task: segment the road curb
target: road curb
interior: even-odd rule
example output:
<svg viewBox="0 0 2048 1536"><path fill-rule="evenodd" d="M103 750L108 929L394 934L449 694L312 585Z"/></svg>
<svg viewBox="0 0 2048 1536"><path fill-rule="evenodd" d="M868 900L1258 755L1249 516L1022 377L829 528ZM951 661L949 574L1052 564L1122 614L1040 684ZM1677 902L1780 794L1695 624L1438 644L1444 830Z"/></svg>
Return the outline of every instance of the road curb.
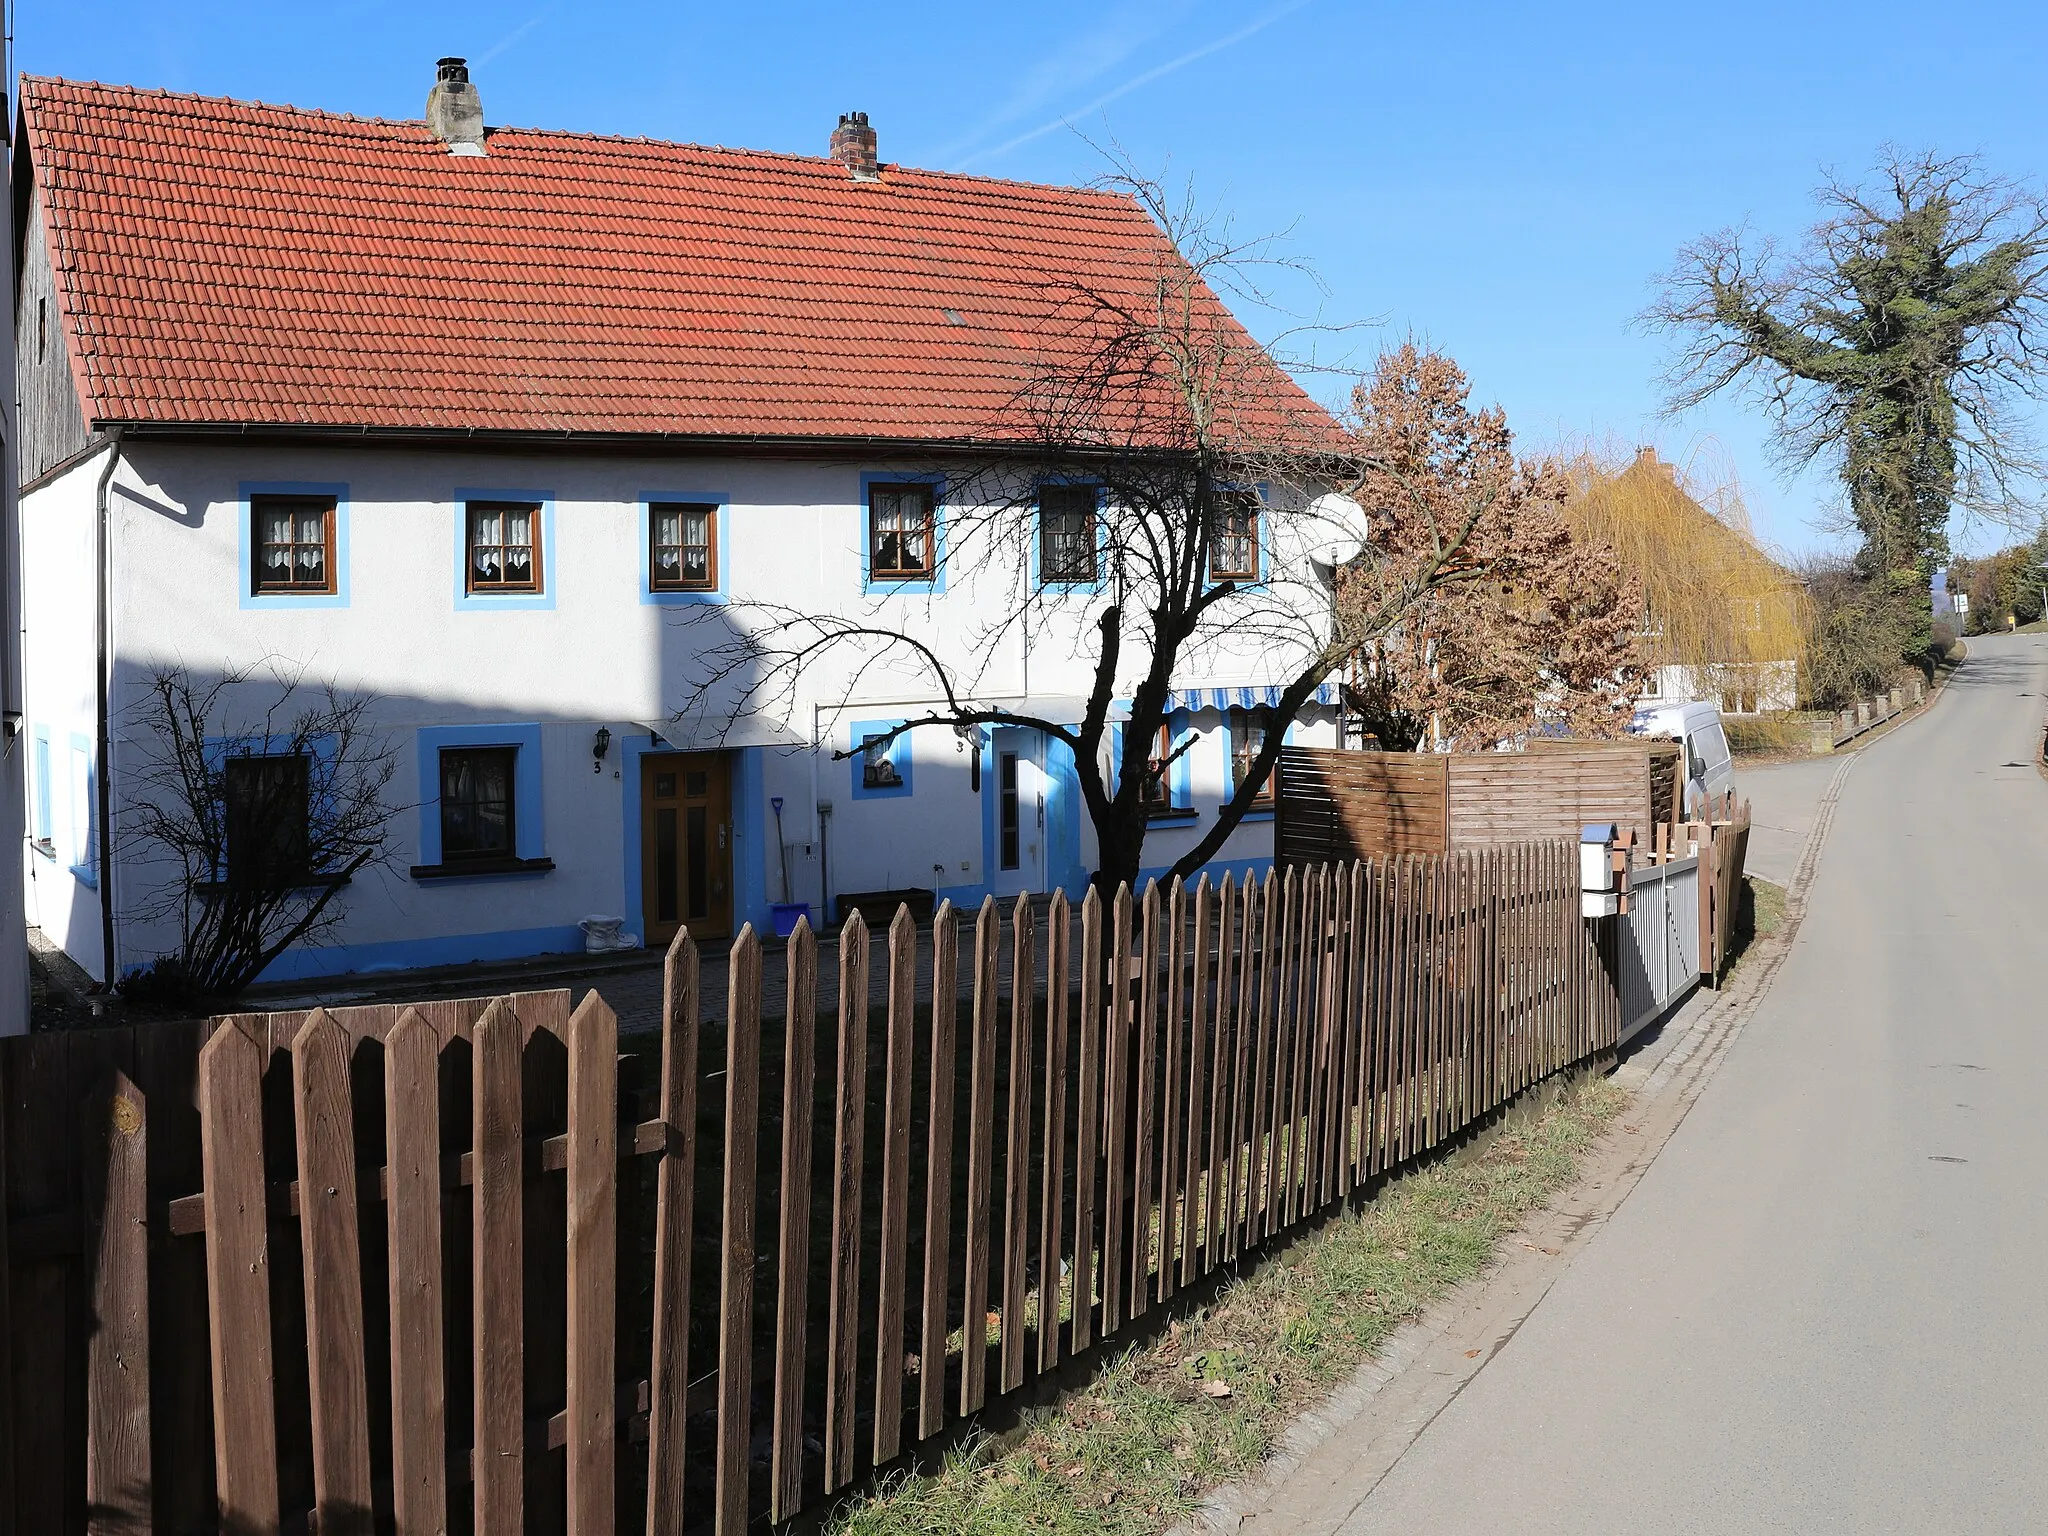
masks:
<svg viewBox="0 0 2048 1536"><path fill-rule="evenodd" d="M1631 1094L1629 1107L1586 1155L1579 1178L1505 1239L1484 1274L1449 1293L1395 1333L1329 1397L1292 1421L1256 1478L1214 1489L1172 1535L1335 1532L1345 1524L1426 1430L1513 1337L1576 1256L1627 1199L1684 1119L1761 1003L1794 944L1843 786L1862 752L1848 751L1824 790L1787 893L1784 923L1663 1048L1640 1052L1615 1073Z"/></svg>

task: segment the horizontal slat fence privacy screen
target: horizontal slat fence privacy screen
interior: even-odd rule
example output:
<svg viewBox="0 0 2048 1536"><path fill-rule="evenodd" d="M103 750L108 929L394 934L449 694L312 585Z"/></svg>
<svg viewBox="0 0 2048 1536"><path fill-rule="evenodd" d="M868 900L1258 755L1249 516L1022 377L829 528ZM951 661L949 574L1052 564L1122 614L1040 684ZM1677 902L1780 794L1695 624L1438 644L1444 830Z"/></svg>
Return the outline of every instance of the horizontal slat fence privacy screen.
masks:
<svg viewBox="0 0 2048 1536"><path fill-rule="evenodd" d="M725 1018L703 1017L699 950L685 934L670 952L659 1054L625 1053L603 1000L540 992L480 1002L242 1017L193 1026L8 1042L4 1068L13 1381L39 1381L35 1403L12 1397L18 1436L9 1506L15 1530L720 1531L791 1517L1077 1354L1129 1335L1178 1292L1457 1133L1531 1084L1612 1049L1620 1019L1613 927L1581 920L1575 847L1549 842L1291 870L1265 879L939 912L926 934L901 910L884 935L849 917L821 987L821 943L805 924L774 954L748 929L729 947Z"/></svg>
<svg viewBox="0 0 2048 1536"><path fill-rule="evenodd" d="M1647 846L1655 826L1677 821L1678 747L1671 741L1630 738L1607 742L1536 739L1523 752L1389 753L1286 746L1276 770L1276 854L1282 869L1336 861L1520 844L1532 839L1577 838L1585 824L1617 824Z"/></svg>

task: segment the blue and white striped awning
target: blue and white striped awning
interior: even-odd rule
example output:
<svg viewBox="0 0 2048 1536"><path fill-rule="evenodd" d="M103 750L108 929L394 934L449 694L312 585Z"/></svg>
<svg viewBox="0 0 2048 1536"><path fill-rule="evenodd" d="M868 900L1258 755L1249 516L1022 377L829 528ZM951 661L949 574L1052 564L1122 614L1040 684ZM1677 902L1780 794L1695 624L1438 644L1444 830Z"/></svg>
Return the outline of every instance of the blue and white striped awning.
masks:
<svg viewBox="0 0 2048 1536"><path fill-rule="evenodd" d="M1195 711L1206 709L1250 708L1277 705L1284 690L1284 685L1224 687L1180 690L1170 693L1168 703L1169 711ZM1324 682L1310 697L1308 703L1329 706L1337 703L1337 690L1334 682Z"/></svg>

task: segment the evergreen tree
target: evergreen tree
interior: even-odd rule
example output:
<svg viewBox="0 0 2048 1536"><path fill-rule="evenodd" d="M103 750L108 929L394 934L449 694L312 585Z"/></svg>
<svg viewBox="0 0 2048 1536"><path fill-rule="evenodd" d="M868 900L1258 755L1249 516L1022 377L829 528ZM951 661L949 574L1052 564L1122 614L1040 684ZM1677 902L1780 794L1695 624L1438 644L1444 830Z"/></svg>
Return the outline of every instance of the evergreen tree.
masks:
<svg viewBox="0 0 2048 1536"><path fill-rule="evenodd" d="M2047 356L2042 331L2048 297L2048 210L2033 194L1985 174L1973 158L1905 157L1887 152L1874 191L1830 181L1819 194L1825 217L1800 251L1782 260L1768 242L1752 248L1741 231L1724 231L1687 247L1649 319L1691 336L1671 382L1673 407L1690 406L1738 383L1755 389L1775 417L1778 447L1795 466L1826 459L1839 469L1860 543L1855 572L1901 609L1910 650L1924 648L1930 634L1929 583L1946 558L1948 517L1956 505L2011 517L2037 486L2037 469L2010 415L2016 397L2034 394Z"/></svg>

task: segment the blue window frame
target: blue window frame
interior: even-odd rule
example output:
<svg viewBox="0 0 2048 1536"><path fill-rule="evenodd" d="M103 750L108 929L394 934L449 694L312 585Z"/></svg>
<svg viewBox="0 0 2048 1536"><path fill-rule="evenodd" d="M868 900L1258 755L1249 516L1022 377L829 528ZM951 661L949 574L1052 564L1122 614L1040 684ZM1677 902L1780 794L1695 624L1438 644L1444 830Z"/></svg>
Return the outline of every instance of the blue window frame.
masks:
<svg viewBox="0 0 2048 1536"><path fill-rule="evenodd" d="M856 799L888 799L909 797L912 792L913 759L911 749L912 732L906 732L873 753L861 750L866 739L883 734L903 722L900 718L879 720L862 720L851 723L849 745L855 754L848 760L851 768L851 796Z"/></svg>
<svg viewBox="0 0 2048 1536"><path fill-rule="evenodd" d="M942 593L945 589L945 478L934 474L864 472L860 478L860 506L862 590L869 595L910 595ZM917 488L928 501L930 512L928 575L877 575L877 556L902 561L902 520L906 513L901 499L891 496L898 488ZM889 547L876 549L878 508L889 527L884 532Z"/></svg>
<svg viewBox="0 0 2048 1536"><path fill-rule="evenodd" d="M638 501L639 533L640 599L643 604L661 606L684 606L727 603L729 588L730 494L725 492L679 491L649 491L642 494ZM710 581L708 586L667 585L657 580L655 556L657 520L664 516L679 521L691 515L690 509L710 509Z"/></svg>
<svg viewBox="0 0 2048 1536"><path fill-rule="evenodd" d="M70 778L72 793L70 825L71 839L68 861L70 873L88 887L97 887L99 877L97 780L91 742L84 735L73 733L69 740Z"/></svg>
<svg viewBox="0 0 2048 1536"><path fill-rule="evenodd" d="M1052 590L1076 593L1100 593L1106 585L1106 523L1103 515L1105 491L1097 482L1050 477L1040 481L1036 521L1031 540L1031 562L1033 583Z"/></svg>
<svg viewBox="0 0 2048 1536"><path fill-rule="evenodd" d="M542 732L539 723L421 727L417 733L420 809L419 837L420 867L437 871L450 866L443 845L441 752L477 748L504 748L514 751L512 802L514 855L519 862L545 864L544 809L542 794Z"/></svg>
<svg viewBox="0 0 2048 1536"><path fill-rule="evenodd" d="M349 607L350 592L350 489L346 483L280 482L244 482L239 485L238 570L240 605L243 609L304 609ZM262 540L255 522L266 498L277 498L302 504L332 502L332 535L330 591L281 589L258 590L258 550Z"/></svg>
<svg viewBox="0 0 2048 1536"><path fill-rule="evenodd" d="M528 489L458 487L454 492L454 602L458 611L517 611L550 610L555 607L558 574L555 535L555 507L553 491ZM490 506L534 509L538 525L534 546L538 564L536 576L538 590L472 591L469 579L471 508Z"/></svg>
<svg viewBox="0 0 2048 1536"><path fill-rule="evenodd" d="M32 840L35 851L53 860L56 855L54 840L52 783L52 757L49 730L38 725L34 730L33 765L33 821Z"/></svg>

